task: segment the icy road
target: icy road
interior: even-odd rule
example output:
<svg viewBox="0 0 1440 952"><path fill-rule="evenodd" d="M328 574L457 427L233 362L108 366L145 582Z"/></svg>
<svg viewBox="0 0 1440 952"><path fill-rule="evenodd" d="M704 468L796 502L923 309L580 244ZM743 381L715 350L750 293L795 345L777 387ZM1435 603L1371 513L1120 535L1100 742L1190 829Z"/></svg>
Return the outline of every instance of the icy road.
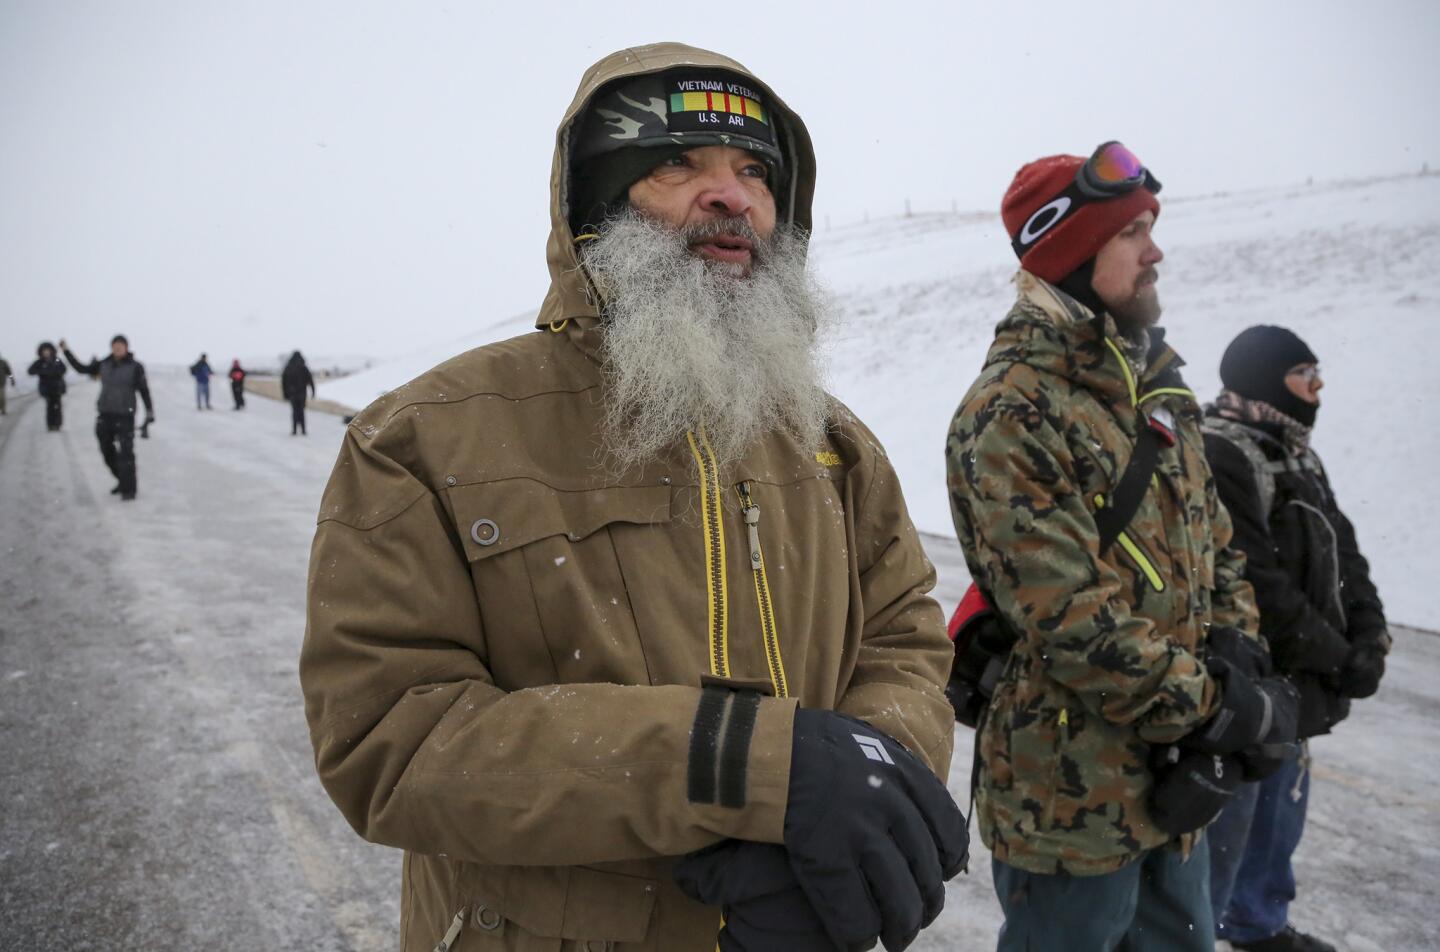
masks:
<svg viewBox="0 0 1440 952"><path fill-rule="evenodd" d="M289 437L288 408L254 396L244 413L228 410L228 395L206 414L192 409L189 377L152 371L159 422L137 446L140 494L136 503L117 502L92 437L95 385L72 377L63 432L46 433L41 406L22 397L0 421L0 932L4 950L387 950L398 946L399 853L360 842L332 807L314 776L295 669L304 623L305 573L315 511L342 432L337 418L313 413L308 438ZM1293 909L1295 923L1354 951L1415 950L1440 947L1435 901L1440 864L1440 637L1396 629L1396 650L1383 689L1333 735L1313 744L1315 778L1310 826L1299 855L1301 899ZM998 917L982 847L969 874L952 884L944 916L913 947L932 951L993 949ZM942 576L941 600L951 605L966 580L953 541L927 536ZM962 801L968 791L971 734L960 729L949 787Z"/></svg>

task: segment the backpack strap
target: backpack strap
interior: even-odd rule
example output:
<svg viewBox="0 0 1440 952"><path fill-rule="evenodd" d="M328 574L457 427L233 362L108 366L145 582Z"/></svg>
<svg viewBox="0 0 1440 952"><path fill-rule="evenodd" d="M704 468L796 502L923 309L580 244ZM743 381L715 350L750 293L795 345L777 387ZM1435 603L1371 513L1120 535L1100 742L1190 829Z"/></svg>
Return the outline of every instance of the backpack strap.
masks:
<svg viewBox="0 0 1440 952"><path fill-rule="evenodd" d="M1276 475L1296 469L1284 455L1278 460L1270 460L1259 442L1262 438L1279 445L1277 441L1238 422L1221 417L1207 416L1202 421L1202 433L1225 440L1240 451L1250 465L1259 496L1262 511L1268 518L1273 506L1276 492Z"/></svg>
<svg viewBox="0 0 1440 952"><path fill-rule="evenodd" d="M1158 431L1147 422L1141 429L1130 459L1114 491L1107 499L1104 506L1096 511L1095 520L1099 534L1100 554L1105 554L1134 516L1146 492L1158 465L1162 439Z"/></svg>

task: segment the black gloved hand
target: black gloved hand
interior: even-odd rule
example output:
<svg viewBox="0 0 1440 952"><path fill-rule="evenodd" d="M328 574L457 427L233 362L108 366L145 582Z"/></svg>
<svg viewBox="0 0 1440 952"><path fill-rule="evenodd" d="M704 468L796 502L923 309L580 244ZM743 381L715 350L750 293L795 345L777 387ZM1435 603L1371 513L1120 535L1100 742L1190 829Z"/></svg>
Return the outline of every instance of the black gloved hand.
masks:
<svg viewBox="0 0 1440 952"><path fill-rule="evenodd" d="M1213 821L1230 801L1243 780L1239 763L1232 757L1183 750L1176 745L1158 749L1157 763L1152 765L1155 780L1149 802L1152 818L1161 830L1173 837L1200 829Z"/></svg>
<svg viewBox="0 0 1440 952"><path fill-rule="evenodd" d="M1258 781L1275 773L1286 763L1298 757L1301 751L1298 741L1301 700L1299 689L1287 678L1267 679L1267 686L1272 692L1274 714L1269 732L1256 744L1241 751L1237 756L1245 781Z"/></svg>
<svg viewBox="0 0 1440 952"><path fill-rule="evenodd" d="M1271 732L1277 704L1297 705L1293 687L1279 678L1254 679L1247 677L1228 661L1216 654L1206 658L1207 669L1217 681L1221 697L1218 708L1211 718L1179 742L1183 747L1209 754L1232 754L1261 742Z"/></svg>
<svg viewBox="0 0 1440 952"><path fill-rule="evenodd" d="M1258 679L1272 674L1272 661L1266 643L1258 638L1250 636L1238 629L1228 626L1211 626L1207 631L1206 646L1210 655L1222 658L1249 678Z"/></svg>
<svg viewBox="0 0 1440 952"><path fill-rule="evenodd" d="M674 869L674 880L687 895L707 904L721 906L725 923L717 939L720 952L836 952L837 947L825 930L824 924L802 891L790 865L788 853L781 845L737 840L727 840L683 858Z"/></svg>
<svg viewBox="0 0 1440 952"><path fill-rule="evenodd" d="M1352 647L1338 678L1340 693L1352 699L1366 698L1375 694L1385 670L1386 652L1380 644L1368 640L1355 643Z"/></svg>
<svg viewBox="0 0 1440 952"><path fill-rule="evenodd" d="M880 731L863 722L834 712L801 709L796 712L784 839L796 877L832 938L844 950L869 950L878 936L889 952L902 951L944 906L944 883L962 869L969 854L966 820L943 784L919 759Z"/></svg>

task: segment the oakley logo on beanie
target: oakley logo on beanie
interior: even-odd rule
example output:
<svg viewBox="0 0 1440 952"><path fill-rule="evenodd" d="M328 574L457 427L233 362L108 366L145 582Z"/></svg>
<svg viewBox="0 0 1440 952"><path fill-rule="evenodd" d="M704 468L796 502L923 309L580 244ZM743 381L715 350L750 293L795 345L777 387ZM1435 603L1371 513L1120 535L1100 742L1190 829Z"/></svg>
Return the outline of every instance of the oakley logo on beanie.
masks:
<svg viewBox="0 0 1440 952"><path fill-rule="evenodd" d="M1071 206L1072 200L1068 197L1063 196L1041 208L1030 217L1022 228L1017 239L1023 245L1032 244L1061 219Z"/></svg>
<svg viewBox="0 0 1440 952"><path fill-rule="evenodd" d="M1109 198L1081 197L1075 187L1078 172L1087 160L1079 155L1054 155L1030 163L1018 170L1003 199L1001 209L1002 219L1022 268L1052 284L1060 285L1068 275L1096 256L1101 248L1146 209L1158 215L1160 204L1149 187L1137 187Z"/></svg>

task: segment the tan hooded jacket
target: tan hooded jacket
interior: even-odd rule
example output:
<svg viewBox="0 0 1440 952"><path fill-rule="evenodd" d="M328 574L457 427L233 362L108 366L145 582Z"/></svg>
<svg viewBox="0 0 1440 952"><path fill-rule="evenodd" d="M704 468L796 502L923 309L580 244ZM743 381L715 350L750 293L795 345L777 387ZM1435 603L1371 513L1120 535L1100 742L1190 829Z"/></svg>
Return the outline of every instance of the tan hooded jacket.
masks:
<svg viewBox="0 0 1440 952"><path fill-rule="evenodd" d="M951 656L941 613L927 594L935 576L906 512L896 477L875 438L838 403L827 445L805 448L777 434L721 469L698 432L653 464L617 475L597 462L602 403L596 306L573 249L565 208L568 128L592 94L609 79L686 64L744 69L726 58L671 43L615 53L587 73L559 130L552 182L551 285L535 332L461 355L382 398L353 420L322 502L310 569L307 629L300 670L320 778L348 820L367 839L405 849L401 947L406 950L713 950L720 912L684 897L669 879L673 858L726 837L782 841L794 706L836 709L867 720L916 752L943 778L950 760L953 719L942 692ZM777 197L782 218L808 225L814 177L813 153L801 121L765 88L788 136L789 194ZM730 715L700 730L702 682L763 690L752 734Z"/></svg>

